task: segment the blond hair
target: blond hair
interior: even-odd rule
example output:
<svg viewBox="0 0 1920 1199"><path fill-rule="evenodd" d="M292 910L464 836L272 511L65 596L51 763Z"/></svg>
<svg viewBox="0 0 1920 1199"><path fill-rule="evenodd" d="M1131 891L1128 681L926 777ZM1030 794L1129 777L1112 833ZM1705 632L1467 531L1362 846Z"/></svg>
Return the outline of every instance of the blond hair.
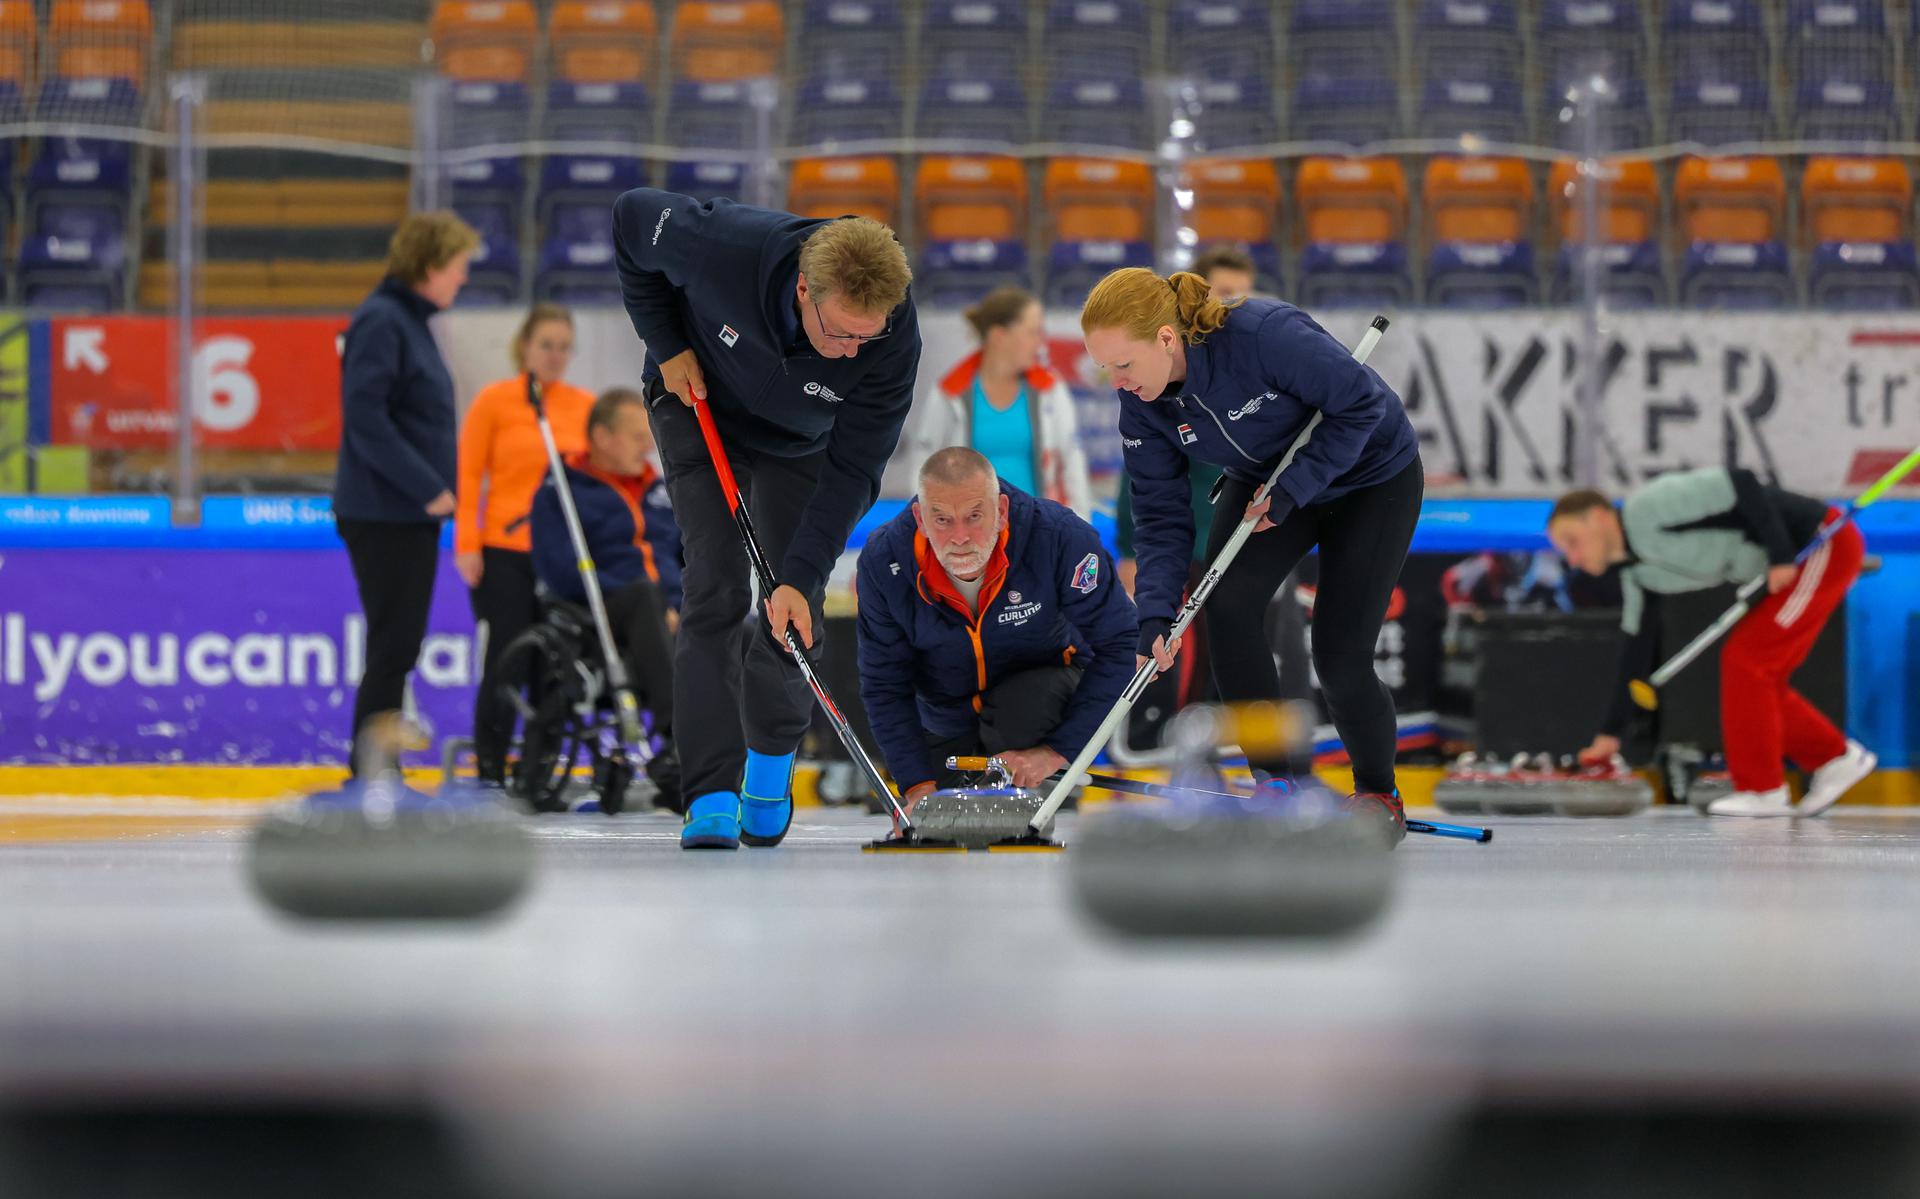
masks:
<svg viewBox="0 0 1920 1199"><path fill-rule="evenodd" d="M1146 268L1122 268L1108 274L1091 290L1080 317L1084 334L1103 329L1119 329L1134 341L1151 341L1162 327L1172 328L1187 345L1196 345L1225 324L1231 306L1212 299L1210 287L1201 276L1183 270L1165 278Z"/></svg>
<svg viewBox="0 0 1920 1199"><path fill-rule="evenodd" d="M868 218L854 217L830 221L818 227L802 244L798 267L807 282L811 297L815 302L837 297L850 310L865 316L887 315L904 302L912 274L904 251L890 227Z"/></svg>
<svg viewBox="0 0 1920 1199"><path fill-rule="evenodd" d="M443 268L461 254L474 252L482 243L479 234L451 210L412 214L402 222L390 239L386 270L387 274L410 286L421 284L431 271Z"/></svg>
<svg viewBox="0 0 1920 1199"><path fill-rule="evenodd" d="M569 308L548 301L534 304L517 330L511 343L510 353L515 372L524 372L526 368L525 358L527 346L536 330L542 325L548 323L563 323L570 329L574 329L574 318Z"/></svg>

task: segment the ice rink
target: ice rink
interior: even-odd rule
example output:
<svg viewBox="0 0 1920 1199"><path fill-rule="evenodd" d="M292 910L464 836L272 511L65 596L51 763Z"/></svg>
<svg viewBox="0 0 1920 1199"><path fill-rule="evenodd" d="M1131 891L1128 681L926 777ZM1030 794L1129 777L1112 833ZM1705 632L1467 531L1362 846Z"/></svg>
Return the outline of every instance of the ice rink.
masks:
<svg viewBox="0 0 1920 1199"><path fill-rule="evenodd" d="M856 849L884 823L840 809L802 809L789 842L776 850L684 854L669 815L556 817L538 822L539 874L525 900L502 919L474 926L335 926L289 922L255 900L242 871L250 807L187 800L4 800L0 852L0 1192L8 1195L339 1194L519 1195L726 1194L1908 1194L1920 1187L1919 816L1847 810L1815 822L1705 820L1682 808L1618 820L1498 819L1492 845L1411 837L1398 852L1396 892L1382 921L1342 942L1137 943L1104 935L1071 904L1067 855L871 856Z"/></svg>

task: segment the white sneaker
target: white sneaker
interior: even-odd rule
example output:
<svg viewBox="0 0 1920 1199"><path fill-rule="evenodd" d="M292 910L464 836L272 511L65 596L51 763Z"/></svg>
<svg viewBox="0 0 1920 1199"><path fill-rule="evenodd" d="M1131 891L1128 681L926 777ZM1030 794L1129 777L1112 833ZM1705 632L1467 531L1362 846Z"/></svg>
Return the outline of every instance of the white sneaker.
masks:
<svg viewBox="0 0 1920 1199"><path fill-rule="evenodd" d="M1818 816L1835 804L1848 790L1871 774L1877 766L1877 755L1856 741L1848 740L1845 752L1813 772L1804 797L1795 810L1801 816Z"/></svg>
<svg viewBox="0 0 1920 1199"><path fill-rule="evenodd" d="M1709 815L1751 817L1783 817L1794 815L1788 788L1783 785L1772 790L1761 792L1736 792L1712 801L1707 808Z"/></svg>

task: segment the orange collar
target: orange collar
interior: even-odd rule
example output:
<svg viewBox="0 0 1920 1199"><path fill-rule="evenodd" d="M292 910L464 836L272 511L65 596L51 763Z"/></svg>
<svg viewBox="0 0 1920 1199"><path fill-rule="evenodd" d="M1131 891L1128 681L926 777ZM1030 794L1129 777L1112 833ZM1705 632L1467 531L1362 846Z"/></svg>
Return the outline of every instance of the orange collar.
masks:
<svg viewBox="0 0 1920 1199"><path fill-rule="evenodd" d="M941 391L951 397L960 397L972 386L979 373L981 353L977 351L960 362L943 377L939 385ZM1026 371L1024 376L1029 389L1036 393L1047 391L1056 386L1057 378L1044 367L1036 366Z"/></svg>
<svg viewBox="0 0 1920 1199"><path fill-rule="evenodd" d="M968 603L939 562L923 532L915 529L914 550L919 570L918 589L923 599L930 603L944 603L958 612L972 624L976 624L1004 583L1008 568L1007 548L1009 529L1003 525L985 572L976 612Z"/></svg>

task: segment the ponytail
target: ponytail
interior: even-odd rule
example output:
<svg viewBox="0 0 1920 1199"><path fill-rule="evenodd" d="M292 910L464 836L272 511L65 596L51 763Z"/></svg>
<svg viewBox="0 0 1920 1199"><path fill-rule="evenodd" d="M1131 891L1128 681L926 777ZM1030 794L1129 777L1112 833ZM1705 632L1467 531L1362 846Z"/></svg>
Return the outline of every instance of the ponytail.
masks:
<svg viewBox="0 0 1920 1199"><path fill-rule="evenodd" d="M1082 313L1082 332L1118 328L1134 341L1152 341L1161 327L1172 327L1186 345L1196 345L1225 324L1231 307L1212 298L1210 287L1200 275L1182 271L1165 278L1146 268L1125 268L1110 273L1091 290Z"/></svg>

